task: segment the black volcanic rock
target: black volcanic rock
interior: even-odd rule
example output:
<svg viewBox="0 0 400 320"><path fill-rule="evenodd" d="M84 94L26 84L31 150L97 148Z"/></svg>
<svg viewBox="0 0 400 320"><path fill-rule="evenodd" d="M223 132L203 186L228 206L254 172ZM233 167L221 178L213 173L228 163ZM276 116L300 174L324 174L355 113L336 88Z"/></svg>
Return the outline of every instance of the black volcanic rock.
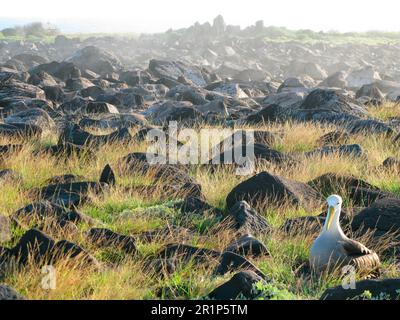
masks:
<svg viewBox="0 0 400 320"><path fill-rule="evenodd" d="M341 286L336 287L327 289L321 296L320 300L368 300L368 296L362 296L367 292L371 293L371 298L376 299L382 298L385 300L398 300L399 296L400 283L400 279L385 279L381 280L366 280L360 281L355 283L355 289L345 289Z"/></svg>
<svg viewBox="0 0 400 320"><path fill-rule="evenodd" d="M237 202L242 200L247 201L250 205L255 206L259 202L267 203L273 200L275 204L287 202L296 205L307 206L320 202L320 198L317 192L309 186L303 183L277 176L272 175L267 172L262 172L241 183L232 190L228 195L226 200L228 208L232 208Z"/></svg>
<svg viewBox="0 0 400 320"><path fill-rule="evenodd" d="M246 201L242 201L236 203L229 211L228 218L233 220L233 227L237 230L243 233L265 234L270 232L271 228L266 219L259 214L253 209L250 206Z"/></svg>
<svg viewBox="0 0 400 320"><path fill-rule="evenodd" d="M224 275L229 272L232 272L242 270L251 270L259 276L265 279L266 277L257 267L244 257L232 252L228 251L223 253L220 259L220 262L216 269L214 273L216 275Z"/></svg>
<svg viewBox="0 0 400 320"><path fill-rule="evenodd" d="M88 238L94 243L99 246L104 247L114 247L122 249L125 253L131 254L136 253L135 239L132 237L119 234L107 229L93 228L88 231Z"/></svg>
<svg viewBox="0 0 400 320"><path fill-rule="evenodd" d="M0 287L0 301L11 300L24 300L26 299L22 296L12 288L4 284L1 284Z"/></svg>
<svg viewBox="0 0 400 320"><path fill-rule="evenodd" d="M243 271L236 274L227 282L215 289L210 293L208 295L209 298L217 300L233 300L237 298L241 294L245 297L250 299L255 297L253 287L257 282L263 281L263 278L258 275L252 271Z"/></svg>
<svg viewBox="0 0 400 320"><path fill-rule="evenodd" d="M249 234L246 234L241 237L233 242L227 247L225 248L224 252L232 252L240 255L256 257L264 255L269 255L268 249L266 247L261 241Z"/></svg>
<svg viewBox="0 0 400 320"><path fill-rule="evenodd" d="M400 228L400 199L386 198L378 200L369 207L358 213L353 219L351 226L354 231L360 231L364 233L369 230L373 232L374 236L377 237L392 233L394 237L400 239L398 232Z"/></svg>

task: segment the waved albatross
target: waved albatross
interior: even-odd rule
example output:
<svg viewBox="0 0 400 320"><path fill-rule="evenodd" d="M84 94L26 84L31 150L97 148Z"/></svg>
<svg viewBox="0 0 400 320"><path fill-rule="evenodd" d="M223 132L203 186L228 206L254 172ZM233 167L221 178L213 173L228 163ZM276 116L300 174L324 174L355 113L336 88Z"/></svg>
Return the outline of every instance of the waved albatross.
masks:
<svg viewBox="0 0 400 320"><path fill-rule="evenodd" d="M377 254L358 242L347 237L341 228L339 220L341 212L342 198L336 195L333 195L327 198L328 208L328 212L322 232L312 245L310 255L310 264L312 269L318 273L328 269L333 269L347 265L354 266L357 271L368 272L376 270L380 264L380 260Z"/></svg>

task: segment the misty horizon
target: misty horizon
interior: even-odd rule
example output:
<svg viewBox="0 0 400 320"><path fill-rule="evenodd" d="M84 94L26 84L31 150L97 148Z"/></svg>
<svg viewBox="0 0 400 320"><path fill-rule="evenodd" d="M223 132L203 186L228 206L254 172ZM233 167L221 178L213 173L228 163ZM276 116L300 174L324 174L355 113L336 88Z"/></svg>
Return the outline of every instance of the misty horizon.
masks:
<svg viewBox="0 0 400 320"><path fill-rule="evenodd" d="M382 0L379 6L375 8L371 0L362 2L339 0L332 4L321 5L321 1L313 0L308 0L300 2L285 0L278 3L262 2L255 0L249 0L244 4L223 0L216 2L205 0L200 3L184 2L173 0L168 2L154 1L150 3L136 2L124 0L114 0L112 8L107 1L88 2L81 3L77 0L70 0L66 6L60 8L52 6L50 0L40 0L34 4L28 1L23 0L16 3L7 3L2 6L3 10L0 16L0 29L36 22L49 23L56 26L64 33L158 33L173 29L187 28L197 22L202 24L207 22L211 23L217 15L222 15L228 25L238 25L243 29L254 24L257 20L263 20L266 26L284 27L293 30L311 30L317 32L325 32L334 31L343 33L350 32L385 31L400 31L400 27L397 22L396 15L399 5L387 0Z"/></svg>

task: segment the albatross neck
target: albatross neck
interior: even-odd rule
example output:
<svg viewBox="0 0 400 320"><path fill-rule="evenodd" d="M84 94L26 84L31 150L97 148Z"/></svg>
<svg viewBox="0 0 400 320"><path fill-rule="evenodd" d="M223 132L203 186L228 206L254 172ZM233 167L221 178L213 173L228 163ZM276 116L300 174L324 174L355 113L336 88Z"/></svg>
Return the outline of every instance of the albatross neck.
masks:
<svg viewBox="0 0 400 320"><path fill-rule="evenodd" d="M323 231L325 234L332 235L342 235L344 234L341 228L340 223L341 206L339 205L335 207L334 212L332 212L333 216L332 222L329 229L327 229L328 223L328 216L327 216L324 227Z"/></svg>

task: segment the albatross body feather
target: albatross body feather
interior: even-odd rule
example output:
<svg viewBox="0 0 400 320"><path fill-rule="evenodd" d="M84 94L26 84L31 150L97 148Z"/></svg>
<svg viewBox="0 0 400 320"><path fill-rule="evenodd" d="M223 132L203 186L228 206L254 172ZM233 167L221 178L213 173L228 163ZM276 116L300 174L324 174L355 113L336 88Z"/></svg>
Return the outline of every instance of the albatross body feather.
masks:
<svg viewBox="0 0 400 320"><path fill-rule="evenodd" d="M327 269L335 269L345 265L351 265L355 267L357 271L362 271L364 272L376 270L380 264L379 256L359 242L348 238L341 229L339 220L341 211L342 200L340 196L333 195L327 199L329 208L324 227L321 233L312 245L310 255L310 264L313 270L319 273Z"/></svg>

